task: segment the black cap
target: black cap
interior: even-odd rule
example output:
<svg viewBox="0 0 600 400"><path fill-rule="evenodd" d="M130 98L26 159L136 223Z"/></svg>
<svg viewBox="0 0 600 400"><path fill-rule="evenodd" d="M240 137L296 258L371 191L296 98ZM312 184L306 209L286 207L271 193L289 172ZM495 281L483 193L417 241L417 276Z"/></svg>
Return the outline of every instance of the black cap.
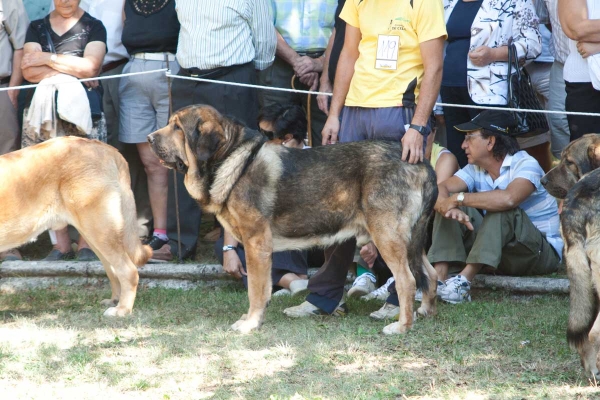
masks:
<svg viewBox="0 0 600 400"><path fill-rule="evenodd" d="M469 122L454 126L456 130L463 132L469 132L484 129L500 134L512 136L517 126L517 122L512 113L510 112L499 110L484 110Z"/></svg>

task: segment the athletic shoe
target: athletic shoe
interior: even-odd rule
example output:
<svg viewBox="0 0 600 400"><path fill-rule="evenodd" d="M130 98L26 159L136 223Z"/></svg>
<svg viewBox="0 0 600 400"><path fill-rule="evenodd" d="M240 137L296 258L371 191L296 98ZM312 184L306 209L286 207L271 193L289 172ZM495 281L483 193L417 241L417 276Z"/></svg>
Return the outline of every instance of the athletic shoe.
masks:
<svg viewBox="0 0 600 400"><path fill-rule="evenodd" d="M464 277L460 275L454 277L449 279L445 283L445 287L441 290L440 294L440 298L444 301L452 304L456 304L471 301L470 290L470 282Z"/></svg>
<svg viewBox="0 0 600 400"><path fill-rule="evenodd" d="M360 297L361 300L366 300L377 299L383 301L385 301L388 297L390 293L389 293L388 289L390 285L394 282L394 278L390 277L386 282L386 283L377 289L373 291L372 291L368 294Z"/></svg>
<svg viewBox="0 0 600 400"><path fill-rule="evenodd" d="M289 288L292 296L300 296L308 294L309 290L308 289L308 280L306 279L298 279L291 282L290 281Z"/></svg>
<svg viewBox="0 0 600 400"><path fill-rule="evenodd" d="M0 252L0 262L3 261L11 261L22 260L22 257L18 249L13 248L3 252Z"/></svg>
<svg viewBox="0 0 600 400"><path fill-rule="evenodd" d="M380 309L370 314L370 317L377 320L393 319L397 319L399 315L399 307L392 304L386 302Z"/></svg>
<svg viewBox="0 0 600 400"><path fill-rule="evenodd" d="M312 316L325 316L329 315L334 316L343 316L347 314L347 307L343 298L335 310L330 314L321 309L306 301L301 304L297 306L286 308L284 312L287 316L296 318Z"/></svg>
<svg viewBox="0 0 600 400"><path fill-rule="evenodd" d="M40 261L60 261L71 260L75 259L76 255L73 251L69 251L65 253L63 253L57 249L53 249L46 257Z"/></svg>
<svg viewBox="0 0 600 400"><path fill-rule="evenodd" d="M169 244L165 244L160 248L156 250L154 250L152 256L152 260L165 261L169 262L173 260L174 256L171 252L171 248Z"/></svg>
<svg viewBox="0 0 600 400"><path fill-rule="evenodd" d="M77 253L77 260L80 261L99 261L99 259L95 253L89 248L81 248Z"/></svg>
<svg viewBox="0 0 600 400"><path fill-rule="evenodd" d="M283 288L277 291L272 294L272 297L291 296L291 292L289 289Z"/></svg>
<svg viewBox="0 0 600 400"><path fill-rule="evenodd" d="M375 282L376 284L376 279L374 275L370 273L366 273L357 277L354 281L352 287L348 292L348 297L360 297L368 294L376 289Z"/></svg>
<svg viewBox="0 0 600 400"><path fill-rule="evenodd" d="M153 250L158 250L168 243L168 240L163 240L158 237L153 235L150 239L144 241L143 244L150 246Z"/></svg>

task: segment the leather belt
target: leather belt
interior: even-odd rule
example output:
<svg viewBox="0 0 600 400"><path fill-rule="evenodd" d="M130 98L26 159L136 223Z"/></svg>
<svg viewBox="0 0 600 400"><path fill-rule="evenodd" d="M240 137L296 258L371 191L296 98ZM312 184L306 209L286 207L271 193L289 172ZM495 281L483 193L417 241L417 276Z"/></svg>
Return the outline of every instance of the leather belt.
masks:
<svg viewBox="0 0 600 400"><path fill-rule="evenodd" d="M223 76L232 71L236 69L250 65L252 63L247 63L245 64L241 64L216 68L212 69L204 69L204 70L197 68L187 68L180 67L179 74L185 76L210 79L211 78L217 78Z"/></svg>
<svg viewBox="0 0 600 400"><path fill-rule="evenodd" d="M0 79L0 85L9 84L10 82L10 75L9 77L1 78Z"/></svg>
<svg viewBox="0 0 600 400"><path fill-rule="evenodd" d="M159 53L137 53L132 55L133 58L148 60L155 61L164 61L168 58L169 61L171 62L175 61L176 57L174 54L170 53L161 52ZM167 56L165 59L165 55Z"/></svg>
<svg viewBox="0 0 600 400"><path fill-rule="evenodd" d="M105 64L102 68L102 73L106 72L118 67L119 66L125 64L128 60L127 58L123 58L123 59L118 60Z"/></svg>
<svg viewBox="0 0 600 400"><path fill-rule="evenodd" d="M300 52L296 52L301 56L307 56L313 58L318 58L324 55L324 51L318 50L320 51L312 51Z"/></svg>

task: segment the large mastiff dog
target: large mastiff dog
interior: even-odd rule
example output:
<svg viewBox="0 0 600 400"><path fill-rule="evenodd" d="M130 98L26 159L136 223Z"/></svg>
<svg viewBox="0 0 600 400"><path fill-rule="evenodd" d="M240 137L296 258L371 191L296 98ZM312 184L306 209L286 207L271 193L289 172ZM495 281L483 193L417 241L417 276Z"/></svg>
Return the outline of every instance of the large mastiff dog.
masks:
<svg viewBox="0 0 600 400"><path fill-rule="evenodd" d="M136 211L127 163L115 148L97 141L74 137L61 137L24 149L0 156L0 252L35 240L39 234L49 229L58 230L70 224L78 230L101 260L110 281L112 295L110 299L102 300L102 304L110 307L104 312L105 316L123 316L131 313L135 300L138 281L137 266L144 265L152 254L151 247L141 245L137 232Z"/></svg>
<svg viewBox="0 0 600 400"><path fill-rule="evenodd" d="M370 141L336 145L305 150L290 149L268 142L264 136L223 116L212 107L198 105L181 109L171 117L168 125L147 137L154 151L165 165L185 174L185 185L190 194L205 211L214 213L223 226L245 246L248 269L249 312L231 327L241 332L247 332L260 327L271 292L270 268L272 252L288 249L301 249L316 246L330 246L356 236L360 245L372 239L396 278L401 310L399 320L387 327L386 333L401 333L411 328L413 321L413 307L416 285L424 289L423 303L418 312L423 315L435 314L436 274L423 253L427 226L437 195L436 176L428 164L411 165L401 161L401 149L398 143Z"/></svg>
<svg viewBox="0 0 600 400"><path fill-rule="evenodd" d="M567 338L570 345L577 349L586 372L593 378L600 381L600 373L598 367L598 352L600 348L600 320L599 315L600 275L600 168L600 134L588 134L568 145L563 152L558 166L548 172L542 179L542 183L550 194L560 199L565 199L561 216L561 232L564 242L563 252L570 284L570 311L568 325Z"/></svg>

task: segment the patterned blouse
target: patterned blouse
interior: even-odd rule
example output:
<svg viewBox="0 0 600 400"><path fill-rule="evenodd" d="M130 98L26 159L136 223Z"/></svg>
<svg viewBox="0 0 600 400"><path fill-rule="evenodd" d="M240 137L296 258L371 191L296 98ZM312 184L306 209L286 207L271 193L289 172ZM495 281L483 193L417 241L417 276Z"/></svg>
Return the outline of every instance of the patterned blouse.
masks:
<svg viewBox="0 0 600 400"><path fill-rule="evenodd" d="M471 36L469 52L482 45L493 48L506 46L511 38L516 47L521 64L535 59L541 52L542 46L540 33L538 27L539 21L531 0L484 0L471 26ZM474 102L480 104L507 105L507 84L508 62L493 62L489 65L482 67L475 66L467 58L467 84L470 95ZM447 22L454 8L459 0L444 0L445 20Z"/></svg>

